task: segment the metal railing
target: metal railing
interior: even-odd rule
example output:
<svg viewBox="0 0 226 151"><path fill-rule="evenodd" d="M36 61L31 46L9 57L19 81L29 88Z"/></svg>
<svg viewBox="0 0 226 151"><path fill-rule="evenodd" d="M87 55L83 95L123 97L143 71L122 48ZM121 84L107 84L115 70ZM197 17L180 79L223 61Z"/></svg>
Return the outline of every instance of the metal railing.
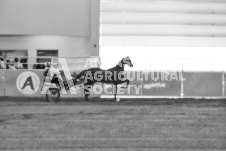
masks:
<svg viewBox="0 0 226 151"><path fill-rule="evenodd" d="M126 66L126 70L148 70L153 71L157 70L180 71L225 71L226 69L226 59L220 58L182 58L184 59L178 58L170 58L172 59L166 58L131 58L132 62L134 66L133 68L130 68ZM47 62L59 63L57 62L61 58L59 57L26 57L22 56L10 57L5 57L0 56L1 61L0 65L0 69L15 69L15 58L18 58L19 61L23 66L24 67L19 69L45 69ZM68 66L70 70L81 70L91 67L88 64L90 63L88 59L90 59L90 57L64 57ZM103 69L107 69L113 67L119 62L121 58L108 58L102 57L104 58L99 58L94 61L97 65Z"/></svg>
<svg viewBox="0 0 226 151"><path fill-rule="evenodd" d="M0 65L0 69L5 69L9 70L12 69L45 69L47 65L47 63L59 63L59 59L61 59L60 57L28 57L20 56L4 57L0 56L2 59L1 61L2 67ZM90 57L66 57L62 59L64 59L65 59L68 67L73 70L80 70L86 68L87 60ZM23 67L19 68L16 68L16 63L15 59L17 58L20 64L22 64Z"/></svg>

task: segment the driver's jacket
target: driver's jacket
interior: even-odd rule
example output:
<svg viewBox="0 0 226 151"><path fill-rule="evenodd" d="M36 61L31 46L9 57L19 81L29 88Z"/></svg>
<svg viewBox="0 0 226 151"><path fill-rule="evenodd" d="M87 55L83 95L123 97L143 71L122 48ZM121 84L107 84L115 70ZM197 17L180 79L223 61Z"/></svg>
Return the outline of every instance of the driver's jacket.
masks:
<svg viewBox="0 0 226 151"><path fill-rule="evenodd" d="M48 67L44 73L45 81L45 82L49 81L49 83L51 79L51 83L60 82L57 80L61 80L62 82L62 80L59 69L58 69L51 67L49 69Z"/></svg>

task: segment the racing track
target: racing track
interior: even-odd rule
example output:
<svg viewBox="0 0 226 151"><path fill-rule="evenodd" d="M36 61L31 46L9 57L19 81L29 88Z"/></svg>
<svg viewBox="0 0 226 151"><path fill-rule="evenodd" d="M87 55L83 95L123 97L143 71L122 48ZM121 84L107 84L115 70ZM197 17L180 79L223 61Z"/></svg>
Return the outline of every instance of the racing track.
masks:
<svg viewBox="0 0 226 151"><path fill-rule="evenodd" d="M192 150L199 151L215 151L226 150L226 100L206 100L184 99L145 99L141 100L133 99L125 99L120 102L114 102L110 99L98 99L92 102L86 102L82 99L64 99L55 104L46 102L44 98L14 98L0 97L0 150L20 150L35 151L39 150L46 151L76 150L81 151L115 151L138 151L142 150L149 151L176 151L181 150L188 151Z"/></svg>

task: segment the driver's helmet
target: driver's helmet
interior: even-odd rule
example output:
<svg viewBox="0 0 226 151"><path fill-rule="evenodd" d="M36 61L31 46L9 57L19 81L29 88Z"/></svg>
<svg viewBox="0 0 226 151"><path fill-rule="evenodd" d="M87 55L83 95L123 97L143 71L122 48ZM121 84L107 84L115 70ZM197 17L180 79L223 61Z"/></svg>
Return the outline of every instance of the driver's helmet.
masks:
<svg viewBox="0 0 226 151"><path fill-rule="evenodd" d="M50 68L51 64L51 62L47 62L46 65L47 68Z"/></svg>

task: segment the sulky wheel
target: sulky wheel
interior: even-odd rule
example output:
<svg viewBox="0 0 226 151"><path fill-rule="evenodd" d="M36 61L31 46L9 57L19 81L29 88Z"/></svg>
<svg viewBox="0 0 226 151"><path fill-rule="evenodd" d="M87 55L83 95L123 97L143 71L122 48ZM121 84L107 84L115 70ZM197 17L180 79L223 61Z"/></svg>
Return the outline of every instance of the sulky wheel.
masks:
<svg viewBox="0 0 226 151"><path fill-rule="evenodd" d="M49 89L46 94L46 97L47 101L52 102L58 102L60 98L60 93L59 89L55 88L49 88Z"/></svg>

